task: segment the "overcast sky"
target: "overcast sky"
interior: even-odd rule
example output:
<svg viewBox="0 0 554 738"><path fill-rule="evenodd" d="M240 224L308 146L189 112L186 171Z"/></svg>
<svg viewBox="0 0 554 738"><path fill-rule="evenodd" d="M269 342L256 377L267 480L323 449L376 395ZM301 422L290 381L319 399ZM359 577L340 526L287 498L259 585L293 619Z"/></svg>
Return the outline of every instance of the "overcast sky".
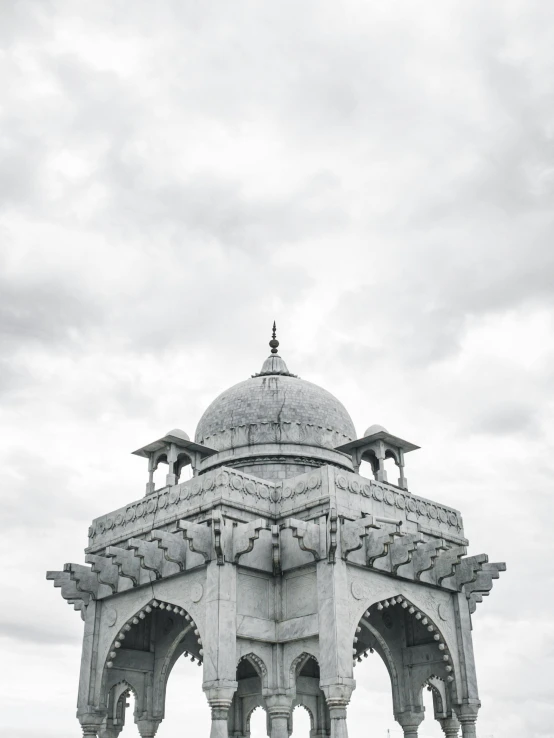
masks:
<svg viewBox="0 0 554 738"><path fill-rule="evenodd" d="M509 566L474 616L474 637L481 697L480 738L545 738L554 736L554 661L552 527L554 340L554 4L542 0L399 2L306 0L75 2L1 0L0 5L0 375L4 591L0 620L2 652L0 725L6 738L72 738L80 733L75 713L82 622L43 575L69 561L82 563L89 520L143 495L146 464L129 452L177 426L192 434L204 409L218 392L260 370L274 318L289 370L334 392L349 409L359 435L374 422L423 447L406 458L411 491L461 509L472 554L484 552ZM356 672L358 686L350 710L350 738L381 738L393 723L388 678L382 664L370 659ZM209 712L200 688L200 670L180 663L170 683L166 718L157 738L206 734ZM420 728L422 738L442 735L430 715ZM137 736L132 724L122 735Z"/></svg>

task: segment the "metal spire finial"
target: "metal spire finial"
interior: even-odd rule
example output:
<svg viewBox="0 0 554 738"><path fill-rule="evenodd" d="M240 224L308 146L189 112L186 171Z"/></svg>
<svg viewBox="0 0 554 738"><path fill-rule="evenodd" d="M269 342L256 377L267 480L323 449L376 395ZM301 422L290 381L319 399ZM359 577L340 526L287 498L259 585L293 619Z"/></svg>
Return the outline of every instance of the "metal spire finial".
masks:
<svg viewBox="0 0 554 738"><path fill-rule="evenodd" d="M271 348L271 353L273 354L277 354L278 352L279 341L276 338L276 323L274 320L272 331L272 339L270 340L269 345Z"/></svg>

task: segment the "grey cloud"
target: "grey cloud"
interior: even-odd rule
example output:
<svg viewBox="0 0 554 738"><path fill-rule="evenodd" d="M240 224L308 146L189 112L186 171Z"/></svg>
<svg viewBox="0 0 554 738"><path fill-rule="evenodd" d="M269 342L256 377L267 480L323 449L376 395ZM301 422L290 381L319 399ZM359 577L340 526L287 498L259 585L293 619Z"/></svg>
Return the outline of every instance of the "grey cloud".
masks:
<svg viewBox="0 0 554 738"><path fill-rule="evenodd" d="M51 345L70 342L77 343L81 332L99 319L101 312L93 299L88 299L83 290L57 279L25 280L18 281L5 271L0 280L0 344L4 351L12 350L22 343L35 342Z"/></svg>
<svg viewBox="0 0 554 738"><path fill-rule="evenodd" d="M72 645L81 643L82 637L78 631L60 629L54 622L46 625L42 624L38 621L30 622L23 622L20 620L8 620L2 619L0 622L0 637L23 643L37 644L43 646ZM75 612L75 618L80 616Z"/></svg>
<svg viewBox="0 0 554 738"><path fill-rule="evenodd" d="M532 436L536 436L540 428L540 422L537 416L537 409L525 403L520 403L507 399L502 405L493 406L484 410L473 419L469 430L478 433L499 436L510 435L514 433L525 433Z"/></svg>
<svg viewBox="0 0 554 738"><path fill-rule="evenodd" d="M3 525L6 530L19 530L33 528L39 539L40 535L37 530L45 527L45 513L59 527L69 520L80 523L85 530L95 511L94 500L79 498L79 476L75 469L68 465L64 466L51 461L47 461L35 452L30 452L23 448L12 447L6 465L10 472L9 494L4 501L3 514ZM38 442L38 437L33 439Z"/></svg>

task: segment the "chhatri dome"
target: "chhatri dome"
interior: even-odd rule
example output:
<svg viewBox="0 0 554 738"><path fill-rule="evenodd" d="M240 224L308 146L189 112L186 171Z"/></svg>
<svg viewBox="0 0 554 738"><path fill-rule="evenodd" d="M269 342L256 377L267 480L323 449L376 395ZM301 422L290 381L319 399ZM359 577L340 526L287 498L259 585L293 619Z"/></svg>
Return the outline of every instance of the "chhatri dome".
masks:
<svg viewBox="0 0 554 738"><path fill-rule="evenodd" d="M204 460L203 471L221 465L240 467L246 472L269 479L289 478L327 462L352 471L351 457L334 449L355 440L356 434L351 417L341 402L326 390L289 372L286 363L277 353L279 343L276 338L274 324L270 355L264 362L260 372L222 392L208 407L201 418L196 431L195 442L215 450L216 454Z"/></svg>

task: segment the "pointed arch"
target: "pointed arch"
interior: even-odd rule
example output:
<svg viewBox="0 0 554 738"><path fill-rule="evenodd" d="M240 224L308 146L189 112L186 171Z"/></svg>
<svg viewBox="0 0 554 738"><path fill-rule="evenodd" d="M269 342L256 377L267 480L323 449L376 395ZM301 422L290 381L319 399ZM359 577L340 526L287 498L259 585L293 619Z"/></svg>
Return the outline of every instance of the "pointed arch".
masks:
<svg viewBox="0 0 554 738"><path fill-rule="evenodd" d="M297 676L305 664L312 658L319 666L319 662L317 658L313 653L304 650L292 659L288 672L289 674L289 689L295 689Z"/></svg>
<svg viewBox="0 0 554 738"><path fill-rule="evenodd" d="M238 659L237 668L242 661L248 661L252 666L261 680L262 688L268 688L268 672L266 664L260 656L253 652L248 653L243 655Z"/></svg>

